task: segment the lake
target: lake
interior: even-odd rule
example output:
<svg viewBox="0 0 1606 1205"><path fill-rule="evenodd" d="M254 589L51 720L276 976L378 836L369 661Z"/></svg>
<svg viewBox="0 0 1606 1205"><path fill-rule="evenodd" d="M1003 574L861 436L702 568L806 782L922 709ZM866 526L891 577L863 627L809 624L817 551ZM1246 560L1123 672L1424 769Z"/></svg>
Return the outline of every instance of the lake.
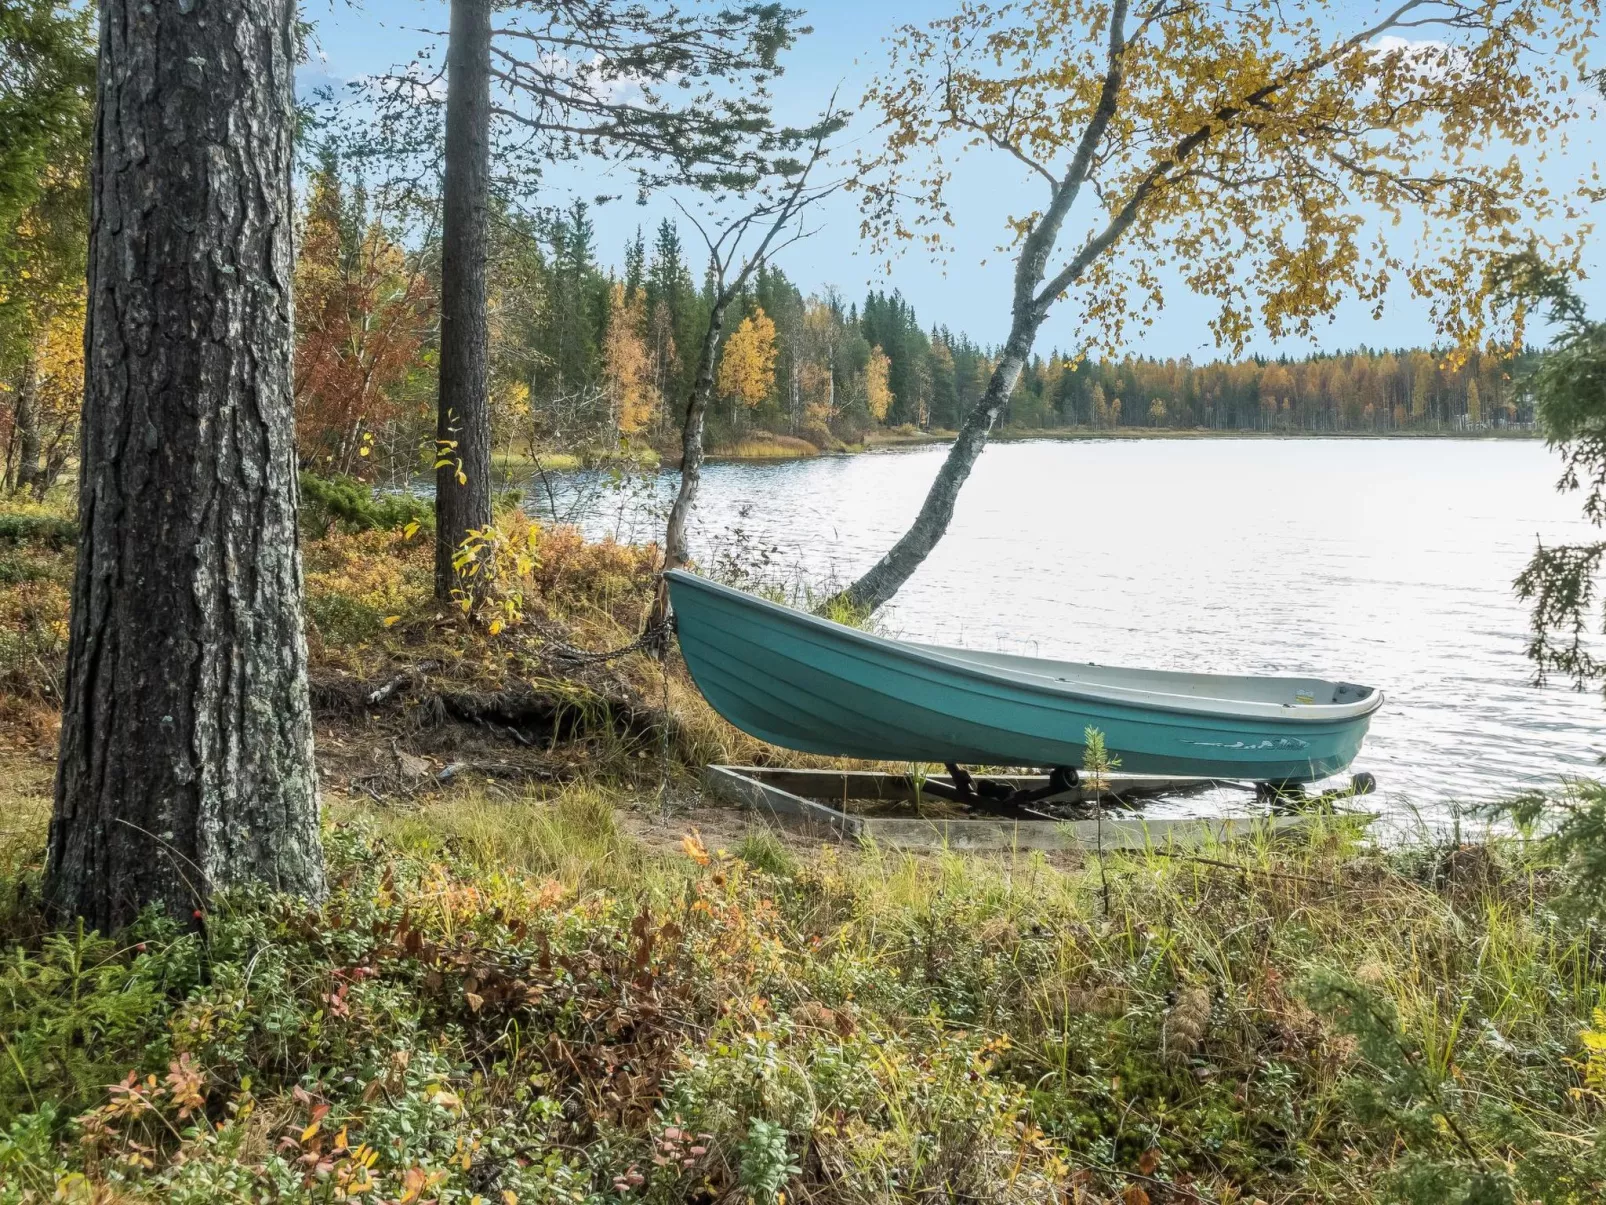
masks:
<svg viewBox="0 0 1606 1205"><path fill-rule="evenodd" d="M1536 543L1592 539L1576 498L1555 493L1559 458L1535 440L1287 439L1036 440L995 443L985 451L963 491L948 535L880 619L879 631L912 639L1111 664L1209 672L1323 675L1381 687L1387 697L1355 768L1372 771L1385 795L1441 820L1457 802L1487 799L1597 770L1606 705L1561 685L1535 689L1523 651L1527 614L1510 589ZM847 582L881 555L915 514L946 446L782 462L710 464L690 533L695 557L734 557L781 581ZM535 510L580 520L590 535L652 540L677 477L667 472L624 483L582 472L532 490Z"/></svg>

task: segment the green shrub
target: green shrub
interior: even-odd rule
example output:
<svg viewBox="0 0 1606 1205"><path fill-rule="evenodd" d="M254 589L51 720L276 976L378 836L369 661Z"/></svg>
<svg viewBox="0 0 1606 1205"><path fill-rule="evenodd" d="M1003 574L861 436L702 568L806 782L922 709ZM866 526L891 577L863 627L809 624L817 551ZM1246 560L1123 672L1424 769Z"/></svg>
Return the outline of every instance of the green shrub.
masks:
<svg viewBox="0 0 1606 1205"><path fill-rule="evenodd" d="M798 870L798 863L774 831L765 826L748 830L734 848L736 856L755 869L782 879L794 877Z"/></svg>
<svg viewBox="0 0 1606 1205"><path fill-rule="evenodd" d="M380 609L362 601L339 593L324 593L314 594L309 591L305 601L307 616L325 644L340 646L354 645L374 639L384 630L385 616Z"/></svg>
<svg viewBox="0 0 1606 1205"><path fill-rule="evenodd" d="M365 483L346 476L323 477L304 470L299 477L301 505L300 513L303 529L314 535L324 535L337 526L346 531L395 530L416 523L425 528L433 528L433 505L431 501L406 493L379 493Z"/></svg>
<svg viewBox="0 0 1606 1205"><path fill-rule="evenodd" d="M56 546L70 545L76 542L78 534L77 520L50 514L18 513L0 513L0 540L19 543L35 543Z"/></svg>

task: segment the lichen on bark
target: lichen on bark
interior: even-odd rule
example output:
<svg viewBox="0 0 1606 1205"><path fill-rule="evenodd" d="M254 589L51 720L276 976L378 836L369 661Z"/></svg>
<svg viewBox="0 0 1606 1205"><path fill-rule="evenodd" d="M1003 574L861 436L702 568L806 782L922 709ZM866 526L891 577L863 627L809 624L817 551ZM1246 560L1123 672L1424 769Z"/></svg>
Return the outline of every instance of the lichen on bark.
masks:
<svg viewBox="0 0 1606 1205"><path fill-rule="evenodd" d="M307 896L321 895L323 879L304 636L292 416L292 264L293 0L198 0L184 4L103 0L92 198L79 544L46 889L52 910L110 929L153 902L189 920L215 890L246 882Z"/></svg>

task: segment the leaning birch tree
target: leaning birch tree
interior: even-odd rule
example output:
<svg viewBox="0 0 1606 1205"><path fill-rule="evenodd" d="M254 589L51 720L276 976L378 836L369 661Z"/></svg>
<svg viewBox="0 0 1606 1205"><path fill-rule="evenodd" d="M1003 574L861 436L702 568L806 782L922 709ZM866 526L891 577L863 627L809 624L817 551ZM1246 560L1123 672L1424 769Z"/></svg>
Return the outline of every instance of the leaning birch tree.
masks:
<svg viewBox="0 0 1606 1205"><path fill-rule="evenodd" d="M1116 348L1128 324L1149 322L1174 282L1220 305L1210 325L1219 344L1239 352L1251 334L1306 335L1345 298L1358 298L1380 315L1388 292L1401 283L1427 307L1441 332L1461 347L1479 339L1489 311L1482 270L1493 254L1552 219L1577 217L1569 193L1549 190L1533 169L1575 115L1574 93L1599 11L1595 0L1399 0L1382 6L1325 0L1262 4L1223 0L1022 0L996 7L966 2L956 15L897 33L890 67L869 90L866 104L881 115L885 146L859 163L865 232L882 253L909 244L945 251L957 173L974 170L967 152L990 152L990 171L1011 166L1037 189L1038 205L1008 219L1014 274L1007 334L984 394L963 419L956 439L911 528L836 601L867 612L890 600L944 535L963 485L1027 362L1039 330L1057 305L1073 306L1083 344ZM1546 249L1564 262L1576 256L1577 242L1562 234Z"/></svg>

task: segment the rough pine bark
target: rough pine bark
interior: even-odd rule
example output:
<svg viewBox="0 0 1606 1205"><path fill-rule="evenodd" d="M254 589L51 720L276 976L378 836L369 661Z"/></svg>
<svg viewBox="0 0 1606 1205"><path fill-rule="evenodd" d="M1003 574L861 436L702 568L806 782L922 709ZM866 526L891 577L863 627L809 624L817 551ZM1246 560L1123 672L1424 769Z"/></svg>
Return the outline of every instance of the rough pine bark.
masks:
<svg viewBox="0 0 1606 1205"><path fill-rule="evenodd" d="M443 199L441 312L437 452L435 592L438 599L449 602L460 577L452 562L469 531L489 527L493 518L491 483L488 365L487 280L490 125L491 0L452 0L449 44Z"/></svg>
<svg viewBox="0 0 1606 1205"><path fill-rule="evenodd" d="M98 106L91 176L91 237L77 557L54 814L50 828L46 888L52 912L106 929L125 923L151 901L187 920L198 915L211 891L246 881L313 898L324 889L296 527L297 487L292 422L292 264L293 0L101 0Z"/></svg>

